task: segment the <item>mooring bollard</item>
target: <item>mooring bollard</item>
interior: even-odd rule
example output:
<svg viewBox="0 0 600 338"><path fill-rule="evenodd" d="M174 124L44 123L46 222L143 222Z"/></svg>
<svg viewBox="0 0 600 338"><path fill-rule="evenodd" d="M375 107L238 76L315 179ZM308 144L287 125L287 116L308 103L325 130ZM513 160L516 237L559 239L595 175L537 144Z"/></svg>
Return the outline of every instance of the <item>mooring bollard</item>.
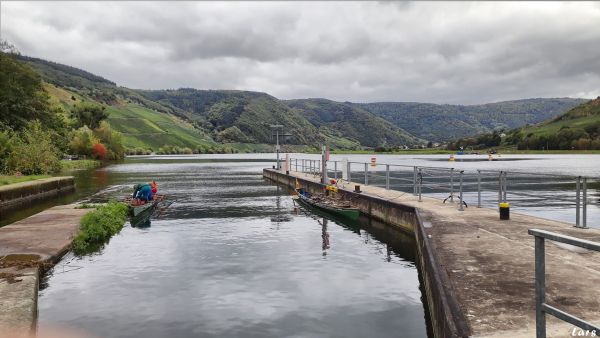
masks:
<svg viewBox="0 0 600 338"><path fill-rule="evenodd" d="M510 216L510 206L508 202L503 202L499 204L499 209L500 219L503 220L509 220Z"/></svg>

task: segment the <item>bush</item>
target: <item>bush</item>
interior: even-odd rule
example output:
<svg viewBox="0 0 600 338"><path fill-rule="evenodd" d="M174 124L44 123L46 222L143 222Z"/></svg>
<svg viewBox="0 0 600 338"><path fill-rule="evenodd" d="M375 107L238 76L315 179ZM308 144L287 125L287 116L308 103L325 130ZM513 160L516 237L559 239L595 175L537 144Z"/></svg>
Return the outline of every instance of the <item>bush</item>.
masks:
<svg viewBox="0 0 600 338"><path fill-rule="evenodd" d="M13 135L10 141L11 145L11 150L7 160L7 172L13 172L18 171L25 175L38 175L56 172L60 170L60 159L57 148L52 142L51 134L47 131L42 129L41 123L37 120L28 123L25 129L20 133Z"/></svg>
<svg viewBox="0 0 600 338"><path fill-rule="evenodd" d="M113 131L109 123L105 121L102 121L99 126L95 131L94 129L94 135L106 146L108 150L107 154L107 158L112 160L123 159L125 152L125 148L123 144L123 138L122 134L116 131Z"/></svg>
<svg viewBox="0 0 600 338"><path fill-rule="evenodd" d="M96 143L92 148L92 156L96 159L102 160L106 160L107 156L107 150L105 146L101 143Z"/></svg>
<svg viewBox="0 0 600 338"><path fill-rule="evenodd" d="M72 246L74 252L78 255L84 254L96 249L121 230L127 218L128 212L128 206L123 203L112 201L85 215L80 222L80 231L74 239Z"/></svg>
<svg viewBox="0 0 600 338"><path fill-rule="evenodd" d="M91 156L92 146L100 141L96 138L91 129L85 126L80 128L73 132L72 138L70 144L70 148L74 154Z"/></svg>

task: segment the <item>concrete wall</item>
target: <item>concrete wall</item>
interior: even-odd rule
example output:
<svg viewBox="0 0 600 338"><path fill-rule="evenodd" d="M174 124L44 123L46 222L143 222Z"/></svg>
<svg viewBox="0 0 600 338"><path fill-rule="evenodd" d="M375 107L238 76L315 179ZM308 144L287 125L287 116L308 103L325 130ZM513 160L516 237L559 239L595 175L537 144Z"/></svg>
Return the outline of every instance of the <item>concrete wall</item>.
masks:
<svg viewBox="0 0 600 338"><path fill-rule="evenodd" d="M470 331L466 321L451 291L444 285L449 285L446 274L438 265L432 243L428 239L426 230L418 210L413 207L371 196L365 195L344 189L339 189L338 193L344 198L350 200L365 214L384 223L401 229L415 236L417 250L416 255L418 267L422 278L433 331L435 337L470 337ZM311 192L323 192L325 188L322 184L289 175L270 169L264 169L263 176L279 183L294 187L297 179L301 186Z"/></svg>
<svg viewBox="0 0 600 338"><path fill-rule="evenodd" d="M41 198L51 197L63 193L73 191L75 187L74 183L74 179L71 175L66 177L56 177L9 185L0 187L0 209L3 209L15 206L22 203Z"/></svg>

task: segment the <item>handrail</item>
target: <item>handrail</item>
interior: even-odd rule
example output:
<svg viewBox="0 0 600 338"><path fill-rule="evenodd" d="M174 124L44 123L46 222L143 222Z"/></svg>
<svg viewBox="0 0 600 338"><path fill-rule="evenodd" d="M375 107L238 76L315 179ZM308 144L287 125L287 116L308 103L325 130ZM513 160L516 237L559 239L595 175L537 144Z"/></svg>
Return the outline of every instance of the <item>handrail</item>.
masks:
<svg viewBox="0 0 600 338"><path fill-rule="evenodd" d="M600 333L600 327L579 318L546 303L545 298L545 241L546 239L587 249L600 252L600 243L574 237L537 229L529 229L527 233L535 237L535 290L536 312L536 338L546 338L546 314L550 314L557 318L583 329Z"/></svg>
<svg viewBox="0 0 600 338"><path fill-rule="evenodd" d="M587 228L587 210L588 206L587 191L589 177L539 173L503 170L479 169L466 170L450 167L414 166L398 164L377 163L350 161L333 161L326 168L328 173L332 172L335 179L340 178L340 173L346 173L349 180L358 183L383 187L390 189L402 190L399 185L394 183L399 181L412 182L413 188L412 194L416 196L423 193L423 186L428 194L438 194L442 192L449 192L449 201L454 202L455 193L460 192L469 193L476 189L477 193L477 208L482 207L483 191L490 192L497 192L498 198L494 202L508 202L510 197L518 204L519 199L534 197L524 191L532 187L541 186L549 190L563 189L567 186L575 186L575 197L570 194L551 198L558 201L571 202L575 207L575 226L579 228ZM294 169L317 176L321 175L321 160L315 159L290 158L289 163L290 169ZM485 194L486 204L490 202L489 194ZM594 179L596 183L599 179ZM510 187L510 196L508 192Z"/></svg>

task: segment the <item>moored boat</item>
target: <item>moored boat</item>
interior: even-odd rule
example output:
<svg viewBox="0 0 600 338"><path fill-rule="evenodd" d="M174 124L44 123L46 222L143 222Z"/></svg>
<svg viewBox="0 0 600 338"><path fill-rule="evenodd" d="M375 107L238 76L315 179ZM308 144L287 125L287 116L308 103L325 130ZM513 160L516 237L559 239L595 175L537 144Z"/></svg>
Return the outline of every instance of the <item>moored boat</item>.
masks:
<svg viewBox="0 0 600 338"><path fill-rule="evenodd" d="M163 200L164 196L160 195L156 195L154 199L145 203L141 203L137 200L129 198L125 200L127 204L128 204L131 216L135 217L143 213L149 213L153 212L159 203Z"/></svg>
<svg viewBox="0 0 600 338"><path fill-rule="evenodd" d="M315 196L309 192L301 188L295 189L299 201L311 207L352 220L357 220L360 214L360 210L351 206L350 203L324 196Z"/></svg>

